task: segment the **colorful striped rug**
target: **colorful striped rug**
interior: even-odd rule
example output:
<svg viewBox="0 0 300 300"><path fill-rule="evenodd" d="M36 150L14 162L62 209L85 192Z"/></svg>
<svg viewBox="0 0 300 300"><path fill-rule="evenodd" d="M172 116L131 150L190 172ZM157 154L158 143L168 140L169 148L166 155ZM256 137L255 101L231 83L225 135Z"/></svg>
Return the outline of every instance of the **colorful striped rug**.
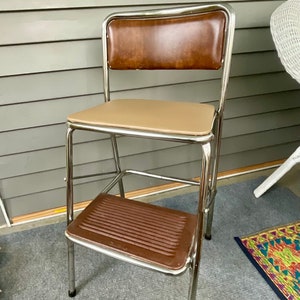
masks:
<svg viewBox="0 0 300 300"><path fill-rule="evenodd" d="M294 223L282 226L267 229L260 232L239 238L238 236L235 239L243 251L260 273L273 289L279 297L281 299L296 300L300 300L300 221Z"/></svg>

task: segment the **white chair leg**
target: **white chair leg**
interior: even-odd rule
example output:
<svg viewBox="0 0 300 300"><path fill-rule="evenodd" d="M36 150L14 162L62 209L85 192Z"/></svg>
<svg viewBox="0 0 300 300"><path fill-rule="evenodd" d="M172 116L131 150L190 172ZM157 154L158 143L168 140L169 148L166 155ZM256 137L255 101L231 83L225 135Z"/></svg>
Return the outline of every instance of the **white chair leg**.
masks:
<svg viewBox="0 0 300 300"><path fill-rule="evenodd" d="M279 180L290 170L297 164L300 163L300 147L298 147L294 153L277 169L261 184L254 190L254 194L256 198L258 198L263 194L272 186Z"/></svg>
<svg viewBox="0 0 300 300"><path fill-rule="evenodd" d="M11 227L11 224L7 213L2 199L0 195L0 207L6 223L8 227Z"/></svg>

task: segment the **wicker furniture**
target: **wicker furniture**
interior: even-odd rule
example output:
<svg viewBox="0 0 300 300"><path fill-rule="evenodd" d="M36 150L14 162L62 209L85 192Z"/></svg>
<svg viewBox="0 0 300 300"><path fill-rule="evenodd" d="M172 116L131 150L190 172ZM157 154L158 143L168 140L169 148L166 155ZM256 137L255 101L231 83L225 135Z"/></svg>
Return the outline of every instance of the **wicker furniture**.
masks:
<svg viewBox="0 0 300 300"><path fill-rule="evenodd" d="M9 218L5 207L3 201L1 197L1 194L0 196L0 208L2 212L4 219L8 227L11 227L10 219Z"/></svg>
<svg viewBox="0 0 300 300"><path fill-rule="evenodd" d="M278 7L273 13L271 17L270 26L273 39L280 59L287 72L300 84L300 0L288 0ZM300 147L298 147L294 153L277 169L259 186L254 191L254 195L258 198L263 194L287 173L292 168L297 164L300 163Z"/></svg>

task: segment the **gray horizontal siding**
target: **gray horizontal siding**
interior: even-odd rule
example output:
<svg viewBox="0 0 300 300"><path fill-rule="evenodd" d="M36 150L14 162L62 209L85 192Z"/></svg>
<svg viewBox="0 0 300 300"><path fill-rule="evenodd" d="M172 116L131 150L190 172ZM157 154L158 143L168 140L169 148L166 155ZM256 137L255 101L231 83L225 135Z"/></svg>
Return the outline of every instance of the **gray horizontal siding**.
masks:
<svg viewBox="0 0 300 300"><path fill-rule="evenodd" d="M10 215L15 216L64 205L65 191L64 185L65 167L65 121L68 114L103 102L101 47L101 22L106 15L117 10L128 10L161 7L162 1L111 1L105 5L101 0L45 1L35 1L5 0L0 3L0 146L0 190ZM285 73L274 48L269 28L269 19L272 12L282 1L230 1L237 14L237 20L231 76L225 113L221 166L221 170L227 170L287 157L297 145L299 140L299 121L300 105L298 100L300 95L299 85ZM182 72L174 76L169 71L159 72L141 72L123 77L114 73L113 97L137 97L199 101L214 103L218 97L217 89L219 72ZM197 147L161 142L120 138L120 149L123 165L157 172L190 177L199 175L199 155ZM75 171L79 174L111 170L112 164L109 141L105 135L89 133L76 133ZM107 176L98 181L90 178L80 182L76 187L76 202L92 198L107 180ZM154 180L137 180L128 177L127 183L128 191L161 183ZM162 3L166 5L183 3L175 0ZM0 224L5 222L0 214Z"/></svg>
<svg viewBox="0 0 300 300"><path fill-rule="evenodd" d="M137 0L124 1L120 0L112 0L108 2L103 2L103 0L71 0L73 1L65 0L29 0L25 1L21 0L13 0L9 1L0 1L0 11L12 12L17 11L43 10L62 9L95 8L102 7L100 8L111 7L122 7L131 6L152 5L162 4L162 2L158 0L149 0L145 1ZM237 14L241 17L240 11L245 12L245 9L253 14L255 20L264 20L266 13L266 9L273 5L273 10L276 6L276 3L272 4L268 3L266 5L264 0L251 1L259 4L262 9L258 10L256 6L251 5L253 4L242 3L246 6L240 6L239 2L250 2L246 0L219 0L218 2L229 2L234 4L234 7L239 14ZM173 5L183 4L183 2L179 0L172 0L168 1L164 1L163 4L166 5ZM216 1L212 0L200 1L195 1L191 0L185 3L190 4L203 2L208 3L215 3ZM276 0L272 2L277 2L280 0ZM282 0L279 2L283 2Z"/></svg>

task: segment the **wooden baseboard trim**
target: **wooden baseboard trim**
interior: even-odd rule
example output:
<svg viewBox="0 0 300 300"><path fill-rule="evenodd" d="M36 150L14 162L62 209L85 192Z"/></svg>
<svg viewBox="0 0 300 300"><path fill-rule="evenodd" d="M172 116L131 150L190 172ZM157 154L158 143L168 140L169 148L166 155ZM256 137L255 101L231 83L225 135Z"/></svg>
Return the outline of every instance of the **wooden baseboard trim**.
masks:
<svg viewBox="0 0 300 300"><path fill-rule="evenodd" d="M66 213L66 206L54 208L24 215L13 217L11 221L13 226L17 225L40 220L57 216L61 215ZM249 166L219 173L218 176L219 179L232 177L244 174L263 170L276 167L284 162L284 160L278 160L270 162ZM127 193L125 197L132 198L136 198L144 196L158 193L179 188L183 187L185 185L178 183L169 183L171 184L166 184L148 188L138 190ZM74 205L74 210L79 211L85 208L89 204L91 200L87 200Z"/></svg>

